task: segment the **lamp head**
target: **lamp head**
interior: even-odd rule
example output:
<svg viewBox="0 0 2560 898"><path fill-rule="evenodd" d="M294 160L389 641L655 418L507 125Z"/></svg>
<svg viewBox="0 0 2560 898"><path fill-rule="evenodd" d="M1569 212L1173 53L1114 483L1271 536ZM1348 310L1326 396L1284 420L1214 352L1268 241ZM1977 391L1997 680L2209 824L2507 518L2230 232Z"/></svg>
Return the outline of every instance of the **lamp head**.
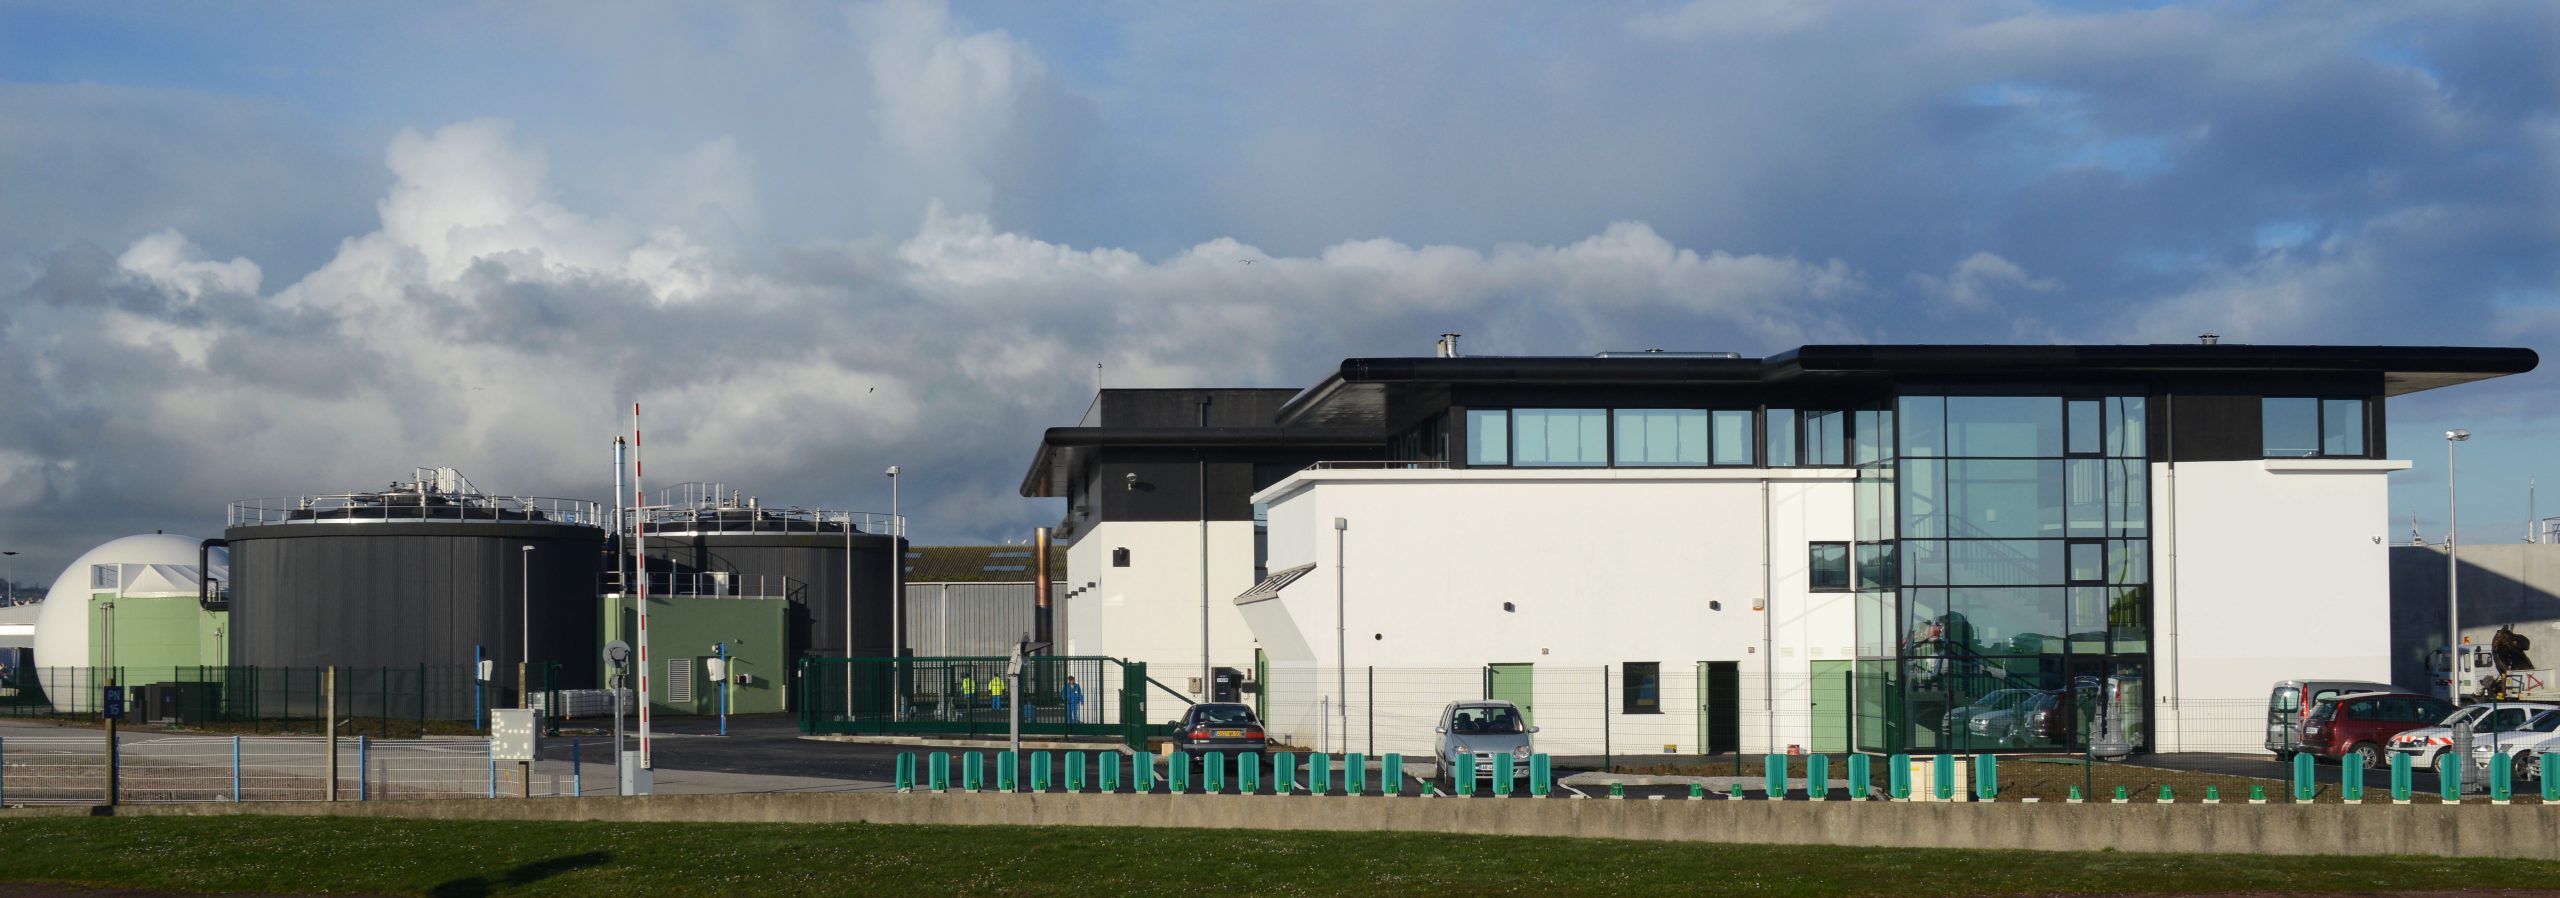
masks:
<svg viewBox="0 0 2560 898"><path fill-rule="evenodd" d="M894 478L900 474L900 467L893 465L886 468L885 475Z"/></svg>
<svg viewBox="0 0 2560 898"><path fill-rule="evenodd" d="M2471 434L2468 430L2462 429L2445 431L2445 438L2450 441L2458 442L2462 441L2466 441L2470 438Z"/></svg>
<svg viewBox="0 0 2560 898"><path fill-rule="evenodd" d="M1124 475L1124 491L1134 491L1138 481L1138 474L1131 472Z"/></svg>

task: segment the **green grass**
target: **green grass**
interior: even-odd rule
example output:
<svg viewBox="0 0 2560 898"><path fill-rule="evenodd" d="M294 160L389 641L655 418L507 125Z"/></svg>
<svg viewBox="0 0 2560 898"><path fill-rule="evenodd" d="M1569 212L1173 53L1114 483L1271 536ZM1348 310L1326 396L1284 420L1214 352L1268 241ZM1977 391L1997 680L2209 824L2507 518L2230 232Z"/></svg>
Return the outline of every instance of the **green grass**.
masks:
<svg viewBox="0 0 2560 898"><path fill-rule="evenodd" d="M0 818L0 880L194 891L288 894L633 896L638 895L1012 895L1198 896L1203 894L1302 895L1766 895L1770 896L2106 894L2260 890L2306 892L2442 888L2546 888L2560 873L2560 862L2392 857L2351 859L1755 846L1445 835L1069 828L491 822L226 816L198 818Z"/></svg>

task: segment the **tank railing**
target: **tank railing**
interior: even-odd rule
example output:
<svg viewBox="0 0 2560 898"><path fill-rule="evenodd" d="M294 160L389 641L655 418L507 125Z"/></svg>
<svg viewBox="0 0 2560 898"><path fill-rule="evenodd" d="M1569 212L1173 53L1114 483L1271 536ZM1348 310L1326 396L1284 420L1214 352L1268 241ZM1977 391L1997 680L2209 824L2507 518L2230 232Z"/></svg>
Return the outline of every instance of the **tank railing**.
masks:
<svg viewBox="0 0 2560 898"><path fill-rule="evenodd" d="M902 516L875 512L764 506L706 506L696 507L660 508L646 511L650 535L682 533L841 533L848 523L859 533L880 534L904 532ZM735 515L735 519L723 519L723 513Z"/></svg>
<svg viewBox="0 0 2560 898"><path fill-rule="evenodd" d="M489 496L435 505L384 503L382 493L359 493L242 500L230 504L227 526L249 526L273 524L430 521L445 522L560 523L602 527L607 523L600 503L583 500L543 497Z"/></svg>
<svg viewBox="0 0 2560 898"><path fill-rule="evenodd" d="M1309 466L1309 470L1433 470L1450 468L1449 462L1440 460L1333 460L1316 462Z"/></svg>
<svg viewBox="0 0 2560 898"><path fill-rule="evenodd" d="M786 598L800 593L807 585L803 582L787 576L758 574L746 575L724 572L691 572L687 573L651 573L647 580L649 593L654 597L731 598ZM618 572L606 572L599 578L600 594L625 594L622 575Z"/></svg>

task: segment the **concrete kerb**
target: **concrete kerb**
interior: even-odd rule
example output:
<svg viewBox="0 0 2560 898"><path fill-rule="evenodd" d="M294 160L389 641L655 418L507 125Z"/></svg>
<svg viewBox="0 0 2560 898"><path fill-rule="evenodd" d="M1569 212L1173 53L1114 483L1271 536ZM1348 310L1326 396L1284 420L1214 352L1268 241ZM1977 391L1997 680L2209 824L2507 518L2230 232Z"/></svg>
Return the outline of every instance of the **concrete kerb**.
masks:
<svg viewBox="0 0 2560 898"><path fill-rule="evenodd" d="M106 815L130 817L246 814L474 820L1170 827L1365 832L1394 831L1721 843L1814 844L1864 847L2310 855L2384 854L2560 860L2560 806L2156 805L2111 805L1837 802L1665 802L1286 800L1244 795L1032 794L841 794L677 795L523 801L458 800L122 806L111 810L74 807L0 811L0 818Z"/></svg>

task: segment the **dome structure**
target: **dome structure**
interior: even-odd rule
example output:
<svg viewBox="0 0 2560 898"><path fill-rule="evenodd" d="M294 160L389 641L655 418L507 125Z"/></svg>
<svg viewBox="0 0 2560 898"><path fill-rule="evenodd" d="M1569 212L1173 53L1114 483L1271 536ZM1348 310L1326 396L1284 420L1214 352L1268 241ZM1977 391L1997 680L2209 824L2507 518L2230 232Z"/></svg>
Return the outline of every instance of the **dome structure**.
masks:
<svg viewBox="0 0 2560 898"><path fill-rule="evenodd" d="M154 532L124 537L101 544L78 557L55 579L35 619L34 662L48 693L60 704L74 693L95 691L85 669L118 666L170 667L221 664L221 630L227 615L198 607L200 538ZM127 628L109 645L100 627L114 627L113 602L125 599L147 599L123 610ZM210 552L211 577L220 582L229 580L227 552L217 548Z"/></svg>

